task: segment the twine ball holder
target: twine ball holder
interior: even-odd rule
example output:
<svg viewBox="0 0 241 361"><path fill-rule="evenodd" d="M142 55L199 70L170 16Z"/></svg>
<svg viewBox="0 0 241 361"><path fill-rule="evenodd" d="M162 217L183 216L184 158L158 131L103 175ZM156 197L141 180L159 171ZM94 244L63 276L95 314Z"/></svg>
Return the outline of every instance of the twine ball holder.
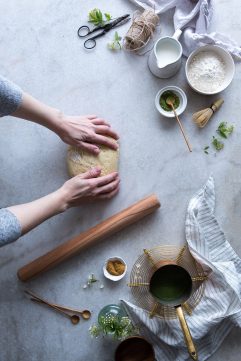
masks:
<svg viewBox="0 0 241 361"><path fill-rule="evenodd" d="M138 11L134 13L133 20L132 24L123 40L123 48L128 51L137 51L141 49L146 46L150 39L151 39L159 21L159 17L154 10L144 10L143 14Z"/></svg>

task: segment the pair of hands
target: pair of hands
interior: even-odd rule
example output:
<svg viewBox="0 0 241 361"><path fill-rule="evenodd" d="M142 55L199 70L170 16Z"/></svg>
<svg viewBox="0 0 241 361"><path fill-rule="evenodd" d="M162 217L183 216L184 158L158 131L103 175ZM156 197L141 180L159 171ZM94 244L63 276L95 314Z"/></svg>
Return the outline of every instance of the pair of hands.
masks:
<svg viewBox="0 0 241 361"><path fill-rule="evenodd" d="M118 135L105 120L94 115L88 115L86 116L61 116L58 127L56 131L57 135L66 143L88 151L96 155L100 153L99 145L105 145L117 151L118 145L111 140L110 137L117 140L119 138ZM59 189L64 199L63 210L73 206L78 206L83 199L110 199L118 192L120 180L117 171L106 176L100 176L101 170L99 167L90 169L87 173L76 176L69 180Z"/></svg>

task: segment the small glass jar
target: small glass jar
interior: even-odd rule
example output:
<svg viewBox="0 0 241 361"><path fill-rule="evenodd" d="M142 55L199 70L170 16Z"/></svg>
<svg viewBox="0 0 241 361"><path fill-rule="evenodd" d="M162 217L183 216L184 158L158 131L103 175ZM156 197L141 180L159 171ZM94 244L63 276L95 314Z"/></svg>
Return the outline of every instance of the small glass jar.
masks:
<svg viewBox="0 0 241 361"><path fill-rule="evenodd" d="M115 317L117 316L121 318L122 317L127 317L127 315L125 311L119 306L115 304L111 304L106 306L101 309L98 315L98 322L100 326L101 326L109 320L114 316Z"/></svg>

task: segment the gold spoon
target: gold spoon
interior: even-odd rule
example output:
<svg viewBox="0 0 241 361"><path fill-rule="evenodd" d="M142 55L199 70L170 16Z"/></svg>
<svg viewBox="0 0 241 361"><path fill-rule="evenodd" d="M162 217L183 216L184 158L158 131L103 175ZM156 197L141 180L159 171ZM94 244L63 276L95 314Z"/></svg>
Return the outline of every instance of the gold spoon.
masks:
<svg viewBox="0 0 241 361"><path fill-rule="evenodd" d="M75 315L70 315L69 313L64 311L59 308L52 305L45 301L37 299L38 298L31 298L30 300L34 302L41 303L49 306L49 307L54 309L58 312L63 314L71 320L72 324L77 325L79 322L80 321L80 317L79 316L74 314Z"/></svg>
<svg viewBox="0 0 241 361"><path fill-rule="evenodd" d="M86 320L90 319L91 315L91 311L87 310L88 309L84 310L79 310L72 308L68 308L70 307L63 306L56 304L53 303L52 305L60 309L73 312L80 314L84 320Z"/></svg>
<svg viewBox="0 0 241 361"><path fill-rule="evenodd" d="M179 118L174 107L175 99L173 96L168 96L166 100L166 102L169 106L170 107L171 107L177 120L179 126L184 138L190 152L192 152L192 150L187 138L184 131L183 127Z"/></svg>
<svg viewBox="0 0 241 361"><path fill-rule="evenodd" d="M73 312L81 315L83 319L88 320L91 316L91 311L87 310L82 310L82 311L77 309L71 308L64 306L53 303L51 303L43 299L39 296L35 294L31 291L29 290L25 290L25 293L32 296L33 297L44 303L46 302L51 305L51 306L56 307L63 310Z"/></svg>
<svg viewBox="0 0 241 361"><path fill-rule="evenodd" d="M37 301L41 303L43 303L49 305L49 306L59 310L59 311L64 310L73 312L77 313L81 315L83 319L88 320L91 316L91 312L88 310L84 310L82 311L66 307L52 303L49 302L35 294L31 291L29 290L25 290L24 292L32 297ZM78 316L79 319L79 316L75 315L72 316L77 316L73 318L74 322L71 323L77 324L80 321L76 322ZM66 314L70 317L71 317L68 313Z"/></svg>

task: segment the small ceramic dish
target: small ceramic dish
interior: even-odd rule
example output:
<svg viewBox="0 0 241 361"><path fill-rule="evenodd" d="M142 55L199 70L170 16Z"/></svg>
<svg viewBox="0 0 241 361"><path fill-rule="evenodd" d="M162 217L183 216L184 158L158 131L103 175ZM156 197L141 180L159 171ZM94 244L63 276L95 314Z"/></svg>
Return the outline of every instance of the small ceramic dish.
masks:
<svg viewBox="0 0 241 361"><path fill-rule="evenodd" d="M109 279L113 281L118 281L124 277L127 271L127 265L123 259L119 257L110 257L105 263L103 268L104 276ZM124 264L125 268L125 270L122 275L117 276L110 274L107 269L107 265L108 261L119 261Z"/></svg>
<svg viewBox="0 0 241 361"><path fill-rule="evenodd" d="M177 95L180 101L180 102L179 106L175 109L177 114L178 115L182 114L186 108L187 104L187 99L186 95L182 89L178 87L174 86L167 86L158 91L158 92L155 99L155 105L160 114L161 114L166 117L171 118L175 117L174 113L172 110L168 111L164 110L161 106L160 103L160 99L162 95L165 91L171 91Z"/></svg>
<svg viewBox="0 0 241 361"><path fill-rule="evenodd" d="M187 80L192 89L201 94L210 95L216 94L226 89L231 82L234 76L235 69L235 65L232 57L229 53L229 52L222 48L216 45L207 45L200 47L191 53L188 58L185 67L185 72ZM194 57L198 57L199 54L204 51L207 52L214 53L219 57L221 58L224 64L225 68L225 76L223 81L215 90L205 91L200 88L199 88L193 84L189 76L190 72L189 73L190 67L190 66L194 58Z"/></svg>

